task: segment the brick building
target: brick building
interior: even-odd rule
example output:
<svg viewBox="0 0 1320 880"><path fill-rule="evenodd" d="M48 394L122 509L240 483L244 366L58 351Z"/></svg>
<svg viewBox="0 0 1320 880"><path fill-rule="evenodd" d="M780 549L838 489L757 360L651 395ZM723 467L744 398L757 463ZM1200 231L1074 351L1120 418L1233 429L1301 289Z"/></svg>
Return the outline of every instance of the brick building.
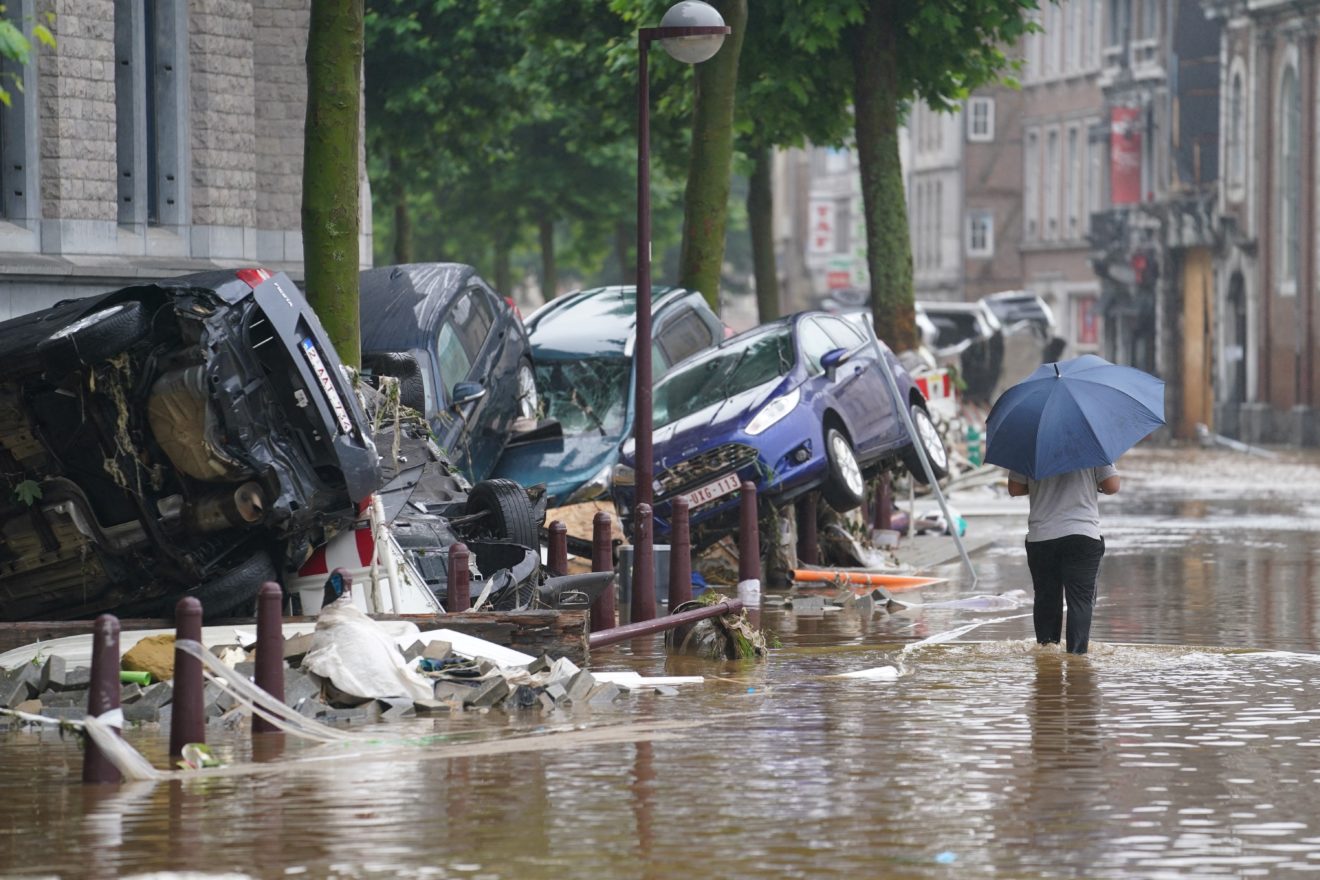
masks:
<svg viewBox="0 0 1320 880"><path fill-rule="evenodd" d="M302 278L301 194L302 140L306 99L305 53L311 0L5 0L6 15L19 22L53 13L57 48L36 50L34 64L7 68L22 78L23 92L12 89L14 105L0 112L0 320L61 299L91 294L147 277L163 277L223 266L261 264ZM361 264L370 264L370 204L364 172Z"/></svg>

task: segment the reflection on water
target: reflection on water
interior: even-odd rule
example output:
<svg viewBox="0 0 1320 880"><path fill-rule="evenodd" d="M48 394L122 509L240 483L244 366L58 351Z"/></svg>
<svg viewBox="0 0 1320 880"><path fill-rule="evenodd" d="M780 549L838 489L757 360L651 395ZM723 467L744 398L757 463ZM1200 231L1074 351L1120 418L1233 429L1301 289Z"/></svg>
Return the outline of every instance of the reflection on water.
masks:
<svg viewBox="0 0 1320 880"><path fill-rule="evenodd" d="M1259 530L1229 501L1133 504L1113 518L1090 656L1078 658L1035 645L1023 611L935 605L944 600L1030 588L1017 523L1003 524L1005 542L976 561L981 580L974 590L955 581L922 594L931 607L899 610L864 604L811 617L768 608L763 619L783 643L766 665L665 658L658 637L599 653L598 666L709 677L678 695L639 694L621 707L555 719L471 714L389 728L414 742L315 746L277 736L257 741L214 733L216 750L253 773L124 788L82 787L78 745L51 732L0 736L0 875L121 876L165 868L262 877L609 878L734 877L1142 877L1273 876L1320 868L1320 695L1310 684L1320 670L1316 564L1320 543L1308 530L1279 530L1271 508ZM130 740L163 767L166 735L132 730ZM887 665L902 670L896 682L839 679L841 673ZM517 751L482 749L473 740L527 736ZM958 642L906 645L977 622Z"/></svg>

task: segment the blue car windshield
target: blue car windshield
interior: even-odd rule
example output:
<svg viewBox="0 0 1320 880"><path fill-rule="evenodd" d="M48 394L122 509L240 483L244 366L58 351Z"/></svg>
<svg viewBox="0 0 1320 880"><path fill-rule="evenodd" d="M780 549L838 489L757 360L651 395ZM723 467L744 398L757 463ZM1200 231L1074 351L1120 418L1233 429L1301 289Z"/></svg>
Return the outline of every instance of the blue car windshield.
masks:
<svg viewBox="0 0 1320 880"><path fill-rule="evenodd" d="M717 354L671 372L654 390L654 426L660 428L709 406L787 374L794 364L792 335L788 326L779 326L719 350Z"/></svg>
<svg viewBox="0 0 1320 880"><path fill-rule="evenodd" d="M624 358L596 358L583 360L541 361L535 368L537 385L541 395L546 417L558 420L565 435L580 435L619 436L625 428L627 405L630 389L632 360Z"/></svg>

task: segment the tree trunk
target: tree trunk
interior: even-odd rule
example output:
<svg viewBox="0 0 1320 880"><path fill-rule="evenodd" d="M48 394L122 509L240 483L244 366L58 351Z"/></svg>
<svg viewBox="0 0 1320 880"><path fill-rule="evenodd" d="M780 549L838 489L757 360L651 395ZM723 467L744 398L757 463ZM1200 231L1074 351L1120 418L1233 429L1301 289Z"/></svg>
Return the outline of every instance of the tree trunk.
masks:
<svg viewBox="0 0 1320 880"><path fill-rule="evenodd" d="M404 264L413 262L412 231L411 217L407 201L407 188L404 183L404 177L397 151L391 151L389 162L391 193L393 201L394 227L393 264Z"/></svg>
<svg viewBox="0 0 1320 880"><path fill-rule="evenodd" d="M637 266L632 259L632 249L635 243L636 234L632 226L624 222L618 222L615 227L615 250L619 265L621 283L636 283Z"/></svg>
<svg viewBox="0 0 1320 880"><path fill-rule="evenodd" d="M344 363L360 367L359 302L359 133L361 76L363 53L363 0L312 0L306 59L308 86L304 148L302 217L305 275L309 300Z"/></svg>
<svg viewBox="0 0 1320 880"><path fill-rule="evenodd" d="M554 223L552 219L543 218L538 222L541 259L541 288L543 301L548 301L557 295L557 273L555 256Z"/></svg>
<svg viewBox="0 0 1320 880"><path fill-rule="evenodd" d="M512 295L511 243L501 236L494 242L494 283L495 289L501 296Z"/></svg>
<svg viewBox="0 0 1320 880"><path fill-rule="evenodd" d="M873 319L877 334L897 351L913 348L917 344L913 298L912 261L898 138L899 95L897 61L898 35L891 24L898 20L897 5L908 0L871 0L863 22L854 30L851 49L853 58L855 131L861 174Z"/></svg>
<svg viewBox="0 0 1320 880"><path fill-rule="evenodd" d="M768 148L760 148L753 154L754 168L750 178L747 202L759 323L766 323L780 316L780 303L773 228L773 194L771 185L772 151Z"/></svg>
<svg viewBox="0 0 1320 880"><path fill-rule="evenodd" d="M715 0L714 4L732 31L717 54L696 68L692 142L686 190L680 269L680 285L700 290L710 305L718 312L721 271L724 253L728 201L731 183L734 136L734 104L739 57L747 20L747 0Z"/></svg>

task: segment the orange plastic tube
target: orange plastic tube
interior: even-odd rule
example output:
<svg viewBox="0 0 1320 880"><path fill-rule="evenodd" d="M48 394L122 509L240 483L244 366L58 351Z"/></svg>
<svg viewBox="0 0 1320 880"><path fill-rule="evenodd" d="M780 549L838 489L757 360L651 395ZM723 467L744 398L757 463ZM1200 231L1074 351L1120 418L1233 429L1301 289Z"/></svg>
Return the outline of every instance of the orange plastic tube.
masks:
<svg viewBox="0 0 1320 880"><path fill-rule="evenodd" d="M793 570L794 580L799 582L841 585L880 586L892 591L916 589L925 586L943 582L947 579L852 571L840 569L828 570Z"/></svg>

